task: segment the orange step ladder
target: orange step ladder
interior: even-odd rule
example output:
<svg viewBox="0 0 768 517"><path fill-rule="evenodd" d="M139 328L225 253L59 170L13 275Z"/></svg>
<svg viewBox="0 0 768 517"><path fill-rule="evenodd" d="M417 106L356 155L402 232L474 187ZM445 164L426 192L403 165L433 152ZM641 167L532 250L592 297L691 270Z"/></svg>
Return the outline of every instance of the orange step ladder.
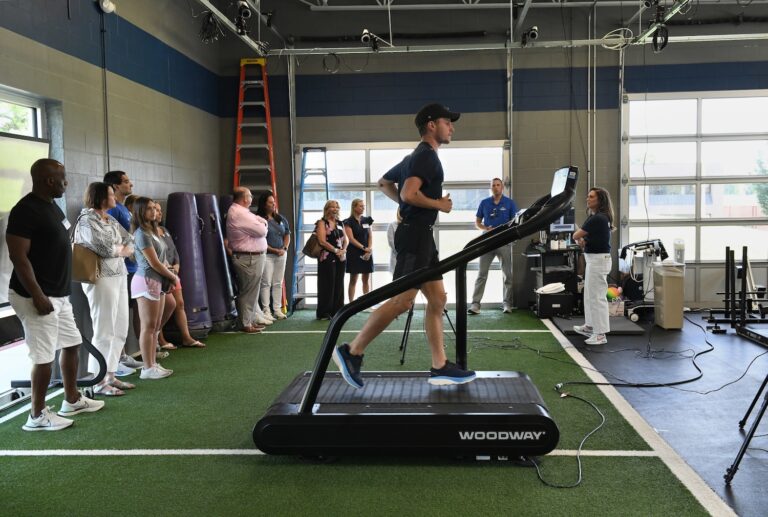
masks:
<svg viewBox="0 0 768 517"><path fill-rule="evenodd" d="M240 62L240 69L234 168L234 187L242 186L249 188L257 199L260 194L268 190L274 194L276 210L278 210L278 196L276 186L276 173L274 162L273 142L266 65L266 58L242 58ZM283 282L282 308L286 311L286 295L285 282Z"/></svg>

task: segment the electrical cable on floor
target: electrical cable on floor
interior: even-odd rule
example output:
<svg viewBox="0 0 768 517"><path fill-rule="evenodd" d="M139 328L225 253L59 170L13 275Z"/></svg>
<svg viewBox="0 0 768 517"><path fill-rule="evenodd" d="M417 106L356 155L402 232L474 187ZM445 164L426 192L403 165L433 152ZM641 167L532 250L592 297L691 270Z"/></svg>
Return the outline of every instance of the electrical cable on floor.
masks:
<svg viewBox="0 0 768 517"><path fill-rule="evenodd" d="M601 428L605 424L606 420L605 416L595 404L583 398L568 392L561 392L557 387L556 390L562 399L569 397L577 399L589 405L597 412L601 419L601 423L583 437L578 447L576 456L578 473L578 477L575 483L567 485L561 485L547 481L543 476L539 464L534 458L525 457L536 469L539 480L545 485L552 488L574 488L580 485L583 479L583 468L581 460L581 452L587 439ZM565 360L554 357L550 357L546 354L567 354L562 348L558 350L543 350L523 344L519 337L514 337L511 339L512 343L507 340L502 341L498 339L483 337L473 337L473 341L477 341L496 342L503 343L498 345L485 343L481 344L474 343L473 347L478 349L519 350L533 351L537 356L545 359L549 359L576 367L580 366L571 360Z"/></svg>
<svg viewBox="0 0 768 517"><path fill-rule="evenodd" d="M587 404L595 410L601 418L601 422L593 429L583 437L578 446L576 457L577 462L578 478L574 483L567 485L562 485L547 481L542 474L538 463L532 458L528 458L531 463L535 466L539 480L545 485L552 488L574 488L579 486L583 479L583 469L581 459L581 453L584 445L589 438L591 436L604 426L606 421L606 417L594 403L586 399L568 392L562 392L557 387L556 390L562 398L574 398Z"/></svg>
<svg viewBox="0 0 768 517"><path fill-rule="evenodd" d="M568 381L556 384L556 388L572 385L612 386L617 387L640 388L669 388L690 393L695 393L701 395L707 395L711 393L719 391L730 385L734 384L744 378L756 360L768 353L768 351L763 352L754 357L747 366L743 373L737 378L711 390L702 391L683 388L678 386L693 382L703 377L703 372L696 362L698 357L714 350L714 347L705 336L705 341L709 347L708 349L695 353L691 359L693 365L699 373L699 374L691 378L678 381L663 383L641 383L631 382L605 371L594 369L593 370L614 378L621 382L599 382L577 381ZM706 335L706 329L685 316L686 321L698 327Z"/></svg>

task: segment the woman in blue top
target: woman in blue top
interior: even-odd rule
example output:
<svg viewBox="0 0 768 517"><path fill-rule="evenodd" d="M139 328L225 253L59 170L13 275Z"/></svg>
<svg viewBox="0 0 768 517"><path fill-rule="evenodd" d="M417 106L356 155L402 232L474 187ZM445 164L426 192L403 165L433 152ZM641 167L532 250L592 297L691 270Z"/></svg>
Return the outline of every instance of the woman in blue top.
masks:
<svg viewBox="0 0 768 517"><path fill-rule="evenodd" d="M287 220L276 211L276 202L272 192L267 191L260 196L257 203L257 214L266 220L268 228L266 237L267 243L267 253L260 288L260 301L265 315L270 315L276 319L285 319L286 317L282 310L282 289L287 257L287 252L290 242L290 232Z"/></svg>
<svg viewBox="0 0 768 517"><path fill-rule="evenodd" d="M173 374L172 370L165 369L156 360L156 346L159 332L164 322L164 314L169 317L175 307L174 298L164 296L177 282L177 277L169 267L166 256L167 248L164 242L156 235L156 204L150 198L139 197L134 201L132 226L134 230L135 254L137 269L131 284L131 297L137 300L140 317L140 331L139 342L144 364L140 379L160 379Z"/></svg>
<svg viewBox="0 0 768 517"><path fill-rule="evenodd" d="M613 225L613 209L609 194L605 189L596 187L589 190L586 202L588 216L581 228L574 232L573 237L583 249L586 265L583 298L585 321L584 325L573 327L574 331L587 337L584 344L593 345L602 345L607 343L606 335L609 331L609 307L606 295L607 289L607 277L612 267L610 239L611 232L615 229Z"/></svg>

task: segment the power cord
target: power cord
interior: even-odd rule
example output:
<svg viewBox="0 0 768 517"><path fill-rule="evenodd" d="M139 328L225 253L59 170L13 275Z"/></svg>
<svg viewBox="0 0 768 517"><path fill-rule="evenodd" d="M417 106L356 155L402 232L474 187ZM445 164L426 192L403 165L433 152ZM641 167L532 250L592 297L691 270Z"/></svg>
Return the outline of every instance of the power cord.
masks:
<svg viewBox="0 0 768 517"><path fill-rule="evenodd" d="M583 479L583 469L581 459L581 453L584 445L591 436L604 426L606 421L606 417L594 403L584 398L568 392L562 392L556 386L556 390L561 398L573 398L591 406L600 417L601 421L598 425L585 435L579 444L576 455L578 476L576 481L571 484L558 484L545 480L542 474L539 463L533 458L527 458L535 467L539 480L545 485L552 488L574 488L579 486Z"/></svg>

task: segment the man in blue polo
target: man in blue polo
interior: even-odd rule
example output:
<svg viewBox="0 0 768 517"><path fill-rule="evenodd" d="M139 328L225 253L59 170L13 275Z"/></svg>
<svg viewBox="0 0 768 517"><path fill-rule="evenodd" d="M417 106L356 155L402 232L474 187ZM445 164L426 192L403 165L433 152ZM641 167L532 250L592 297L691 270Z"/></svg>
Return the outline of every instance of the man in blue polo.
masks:
<svg viewBox="0 0 768 517"><path fill-rule="evenodd" d="M504 288L502 309L505 314L511 312L513 305L512 265L511 252L511 245L505 245L480 257L479 270L470 307L468 313L475 315L480 313L481 301L484 291L490 265L495 257L499 257L504 281ZM503 194L503 183L501 179L495 177L491 183L492 196L482 200L476 214L476 227L483 232L489 231L512 220L517 212L515 201Z"/></svg>
<svg viewBox="0 0 768 517"><path fill-rule="evenodd" d="M116 201L116 206L108 210L109 215L113 216L127 232L131 232L131 213L124 204L127 197L132 194L133 185L126 172L119 170L108 171L104 176L103 182L112 185ZM129 307L132 314L132 324L134 333L138 339L140 325L138 315L138 309L135 299L131 298L131 281L137 269L137 264L132 257L125 257L125 263L128 274L127 279L129 302ZM117 375L121 376L133 374L136 368L142 368L144 363L125 353L123 349L119 363Z"/></svg>

